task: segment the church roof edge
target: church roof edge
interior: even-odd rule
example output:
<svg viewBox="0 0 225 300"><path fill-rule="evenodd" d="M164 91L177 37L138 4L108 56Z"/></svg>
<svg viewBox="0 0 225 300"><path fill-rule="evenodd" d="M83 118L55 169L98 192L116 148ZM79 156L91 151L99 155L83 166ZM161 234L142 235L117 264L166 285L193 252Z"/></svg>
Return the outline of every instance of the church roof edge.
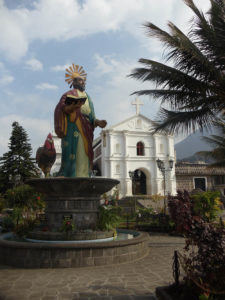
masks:
<svg viewBox="0 0 225 300"><path fill-rule="evenodd" d="M119 122L120 123L116 123L116 124L111 126L107 128L106 129L106 130L110 130L113 129L118 126L131 120L137 117L141 117L149 121L149 122L153 122L152 120L145 116L140 113L138 114L132 115L132 116L124 120Z"/></svg>

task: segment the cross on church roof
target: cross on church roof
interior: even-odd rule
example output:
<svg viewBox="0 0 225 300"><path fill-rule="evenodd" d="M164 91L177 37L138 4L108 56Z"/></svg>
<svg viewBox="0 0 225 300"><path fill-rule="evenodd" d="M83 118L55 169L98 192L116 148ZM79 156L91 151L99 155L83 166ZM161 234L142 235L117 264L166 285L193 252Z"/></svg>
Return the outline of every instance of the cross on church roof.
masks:
<svg viewBox="0 0 225 300"><path fill-rule="evenodd" d="M136 100L131 103L132 105L136 105L136 114L138 115L140 112L140 105L144 105L143 104L138 97L135 99Z"/></svg>

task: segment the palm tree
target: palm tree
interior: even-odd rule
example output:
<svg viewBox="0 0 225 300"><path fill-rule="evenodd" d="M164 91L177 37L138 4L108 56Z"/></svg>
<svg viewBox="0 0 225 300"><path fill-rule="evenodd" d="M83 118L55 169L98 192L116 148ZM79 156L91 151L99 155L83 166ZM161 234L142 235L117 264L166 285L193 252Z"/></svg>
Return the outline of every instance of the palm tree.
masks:
<svg viewBox="0 0 225 300"><path fill-rule="evenodd" d="M210 128L216 115L225 109L225 0L210 0L211 4L209 12L205 14L197 8L192 0L184 0L185 4L194 12L194 17L191 22L191 28L187 36L177 27L172 22L168 22L169 32L164 31L151 23L143 24L147 29L148 35L156 37L165 45L167 50L166 59L167 62L173 62L173 66L148 59L141 58L139 61L144 67L134 69L129 76L142 81L150 81L156 84L155 89L137 91L132 94L141 95L149 95L161 101L161 104L166 104L168 109L161 107L156 126L156 131L167 130L173 133L182 131L191 132L197 129Z"/></svg>
<svg viewBox="0 0 225 300"><path fill-rule="evenodd" d="M221 135L212 135L209 137L202 137L203 139L214 147L211 151L202 151L195 153L198 155L204 156L206 158L211 158L214 162L209 165L209 167L225 167L225 117L221 118L223 119L214 120L213 125L217 128L218 132Z"/></svg>

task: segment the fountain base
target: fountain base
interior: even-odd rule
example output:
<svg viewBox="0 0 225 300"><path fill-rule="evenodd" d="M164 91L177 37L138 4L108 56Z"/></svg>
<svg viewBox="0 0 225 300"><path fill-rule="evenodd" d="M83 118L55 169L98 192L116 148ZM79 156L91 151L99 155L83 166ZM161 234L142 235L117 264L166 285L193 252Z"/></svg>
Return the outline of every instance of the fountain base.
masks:
<svg viewBox="0 0 225 300"><path fill-rule="evenodd" d="M61 268L78 267L95 266L115 264L134 261L143 257L148 253L149 247L148 249L149 235L146 233L139 233L134 231L124 230L122 231L136 235L133 239L104 242L86 242L73 244L63 242L55 243L40 243L18 242L10 240L7 240L7 235L4 235L0 241L0 263L6 265L22 268Z"/></svg>
<svg viewBox="0 0 225 300"><path fill-rule="evenodd" d="M47 178L43 179L33 179L26 182L34 187L36 191L46 194L45 224L48 232L37 230L28 233L28 238L39 240L50 240L45 242L23 242L12 240L7 240L7 236L3 236L0 240L0 263L16 267L31 268L44 268L97 266L128 262L141 258L148 253L148 245L149 235L145 233L132 232L135 237L131 239L99 242L100 238L108 238L113 236L113 232L101 231L96 230L98 222L98 214L100 202L100 197L114 187L119 181L114 179L104 178ZM76 231L70 235L59 231L63 223L68 217L75 225ZM68 243L70 239L80 241L76 243Z"/></svg>

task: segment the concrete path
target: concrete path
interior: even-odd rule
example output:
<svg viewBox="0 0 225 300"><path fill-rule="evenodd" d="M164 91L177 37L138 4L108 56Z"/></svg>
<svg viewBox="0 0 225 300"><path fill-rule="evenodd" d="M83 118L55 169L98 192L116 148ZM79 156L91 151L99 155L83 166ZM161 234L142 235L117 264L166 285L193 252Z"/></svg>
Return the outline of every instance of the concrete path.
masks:
<svg viewBox="0 0 225 300"><path fill-rule="evenodd" d="M0 300L71 300L75 299L92 300L96 299L107 300L124 300L128 299L147 300L155 300L154 294L156 286L161 286L173 282L172 273L172 259L174 250L182 250L184 245L184 239L179 237L173 237L165 235L151 235L149 246L149 254L140 260L130 263L126 263L118 265L104 266L99 267L56 269L17 269L0 265Z"/></svg>

